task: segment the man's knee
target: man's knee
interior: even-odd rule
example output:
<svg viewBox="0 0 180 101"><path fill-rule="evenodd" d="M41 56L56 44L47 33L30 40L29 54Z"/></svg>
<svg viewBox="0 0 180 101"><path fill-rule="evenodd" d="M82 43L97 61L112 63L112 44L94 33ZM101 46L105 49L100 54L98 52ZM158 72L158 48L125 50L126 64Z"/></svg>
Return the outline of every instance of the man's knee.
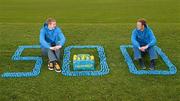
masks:
<svg viewBox="0 0 180 101"><path fill-rule="evenodd" d="M137 60L141 58L141 50L140 52L139 48L135 47L133 47L134 55L134 59Z"/></svg>
<svg viewBox="0 0 180 101"><path fill-rule="evenodd" d="M150 47L148 49L149 54L156 54L156 50L155 50L154 46Z"/></svg>
<svg viewBox="0 0 180 101"><path fill-rule="evenodd" d="M148 48L148 52L150 56L151 61L153 59L157 59L158 58L157 53L154 46Z"/></svg>
<svg viewBox="0 0 180 101"><path fill-rule="evenodd" d="M48 49L44 48L41 48L41 52L43 56L47 56L48 54Z"/></svg>

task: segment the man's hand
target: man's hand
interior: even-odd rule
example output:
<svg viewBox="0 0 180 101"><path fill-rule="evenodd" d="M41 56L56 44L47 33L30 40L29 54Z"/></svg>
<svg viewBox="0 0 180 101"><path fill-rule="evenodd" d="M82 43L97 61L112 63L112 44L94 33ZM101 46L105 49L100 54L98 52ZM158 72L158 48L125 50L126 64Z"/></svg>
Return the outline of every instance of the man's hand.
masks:
<svg viewBox="0 0 180 101"><path fill-rule="evenodd" d="M62 46L58 45L57 46L51 47L50 48L50 49L55 51L60 49Z"/></svg>
<svg viewBox="0 0 180 101"><path fill-rule="evenodd" d="M145 51L148 47L148 45L138 48L143 52L145 52Z"/></svg>
<svg viewBox="0 0 180 101"><path fill-rule="evenodd" d="M51 50L56 50L56 48L54 47L50 47Z"/></svg>
<svg viewBox="0 0 180 101"><path fill-rule="evenodd" d="M54 49L58 50L63 46L58 45L54 47L56 48Z"/></svg>

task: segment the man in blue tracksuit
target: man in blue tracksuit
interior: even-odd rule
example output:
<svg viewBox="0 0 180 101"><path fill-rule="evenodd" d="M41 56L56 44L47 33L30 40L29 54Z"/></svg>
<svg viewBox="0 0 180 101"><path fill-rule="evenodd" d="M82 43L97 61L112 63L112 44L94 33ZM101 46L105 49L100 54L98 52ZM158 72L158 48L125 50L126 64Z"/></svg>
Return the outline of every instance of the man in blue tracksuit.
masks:
<svg viewBox="0 0 180 101"><path fill-rule="evenodd" d="M154 48L154 47L156 44L156 39L154 35L152 30L148 27L145 20L143 19L139 19L137 22L137 28L132 31L131 42L132 40L134 55L134 59L139 61L140 65L141 65L142 69L146 69L146 67L142 58L142 56L146 53L148 53L150 57L150 70L154 70L155 66L155 59L157 59L157 57L158 57L156 52Z"/></svg>
<svg viewBox="0 0 180 101"><path fill-rule="evenodd" d="M49 59L48 68L50 70L54 70L54 68L56 72L61 72L61 69L59 64L58 61L60 57L59 54L60 56L60 50L64 44L65 42L65 38L60 28L56 26L56 20L51 18L48 18L46 22L42 28L41 27L40 34L40 43L42 51L43 56L44 55L47 55Z"/></svg>

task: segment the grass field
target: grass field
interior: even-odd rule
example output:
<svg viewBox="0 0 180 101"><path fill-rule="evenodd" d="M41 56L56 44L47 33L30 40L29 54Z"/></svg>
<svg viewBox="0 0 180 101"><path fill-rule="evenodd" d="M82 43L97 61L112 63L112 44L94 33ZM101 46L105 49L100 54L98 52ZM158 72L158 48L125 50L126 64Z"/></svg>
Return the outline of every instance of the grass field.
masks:
<svg viewBox="0 0 180 101"><path fill-rule="evenodd" d="M101 45L104 47L110 69L110 74L100 77L67 77L48 70L47 67L47 58L44 59L43 66L41 70L41 74L37 77L33 78L12 78L8 79L0 78L0 101L122 101L179 101L180 99L180 51L180 0L0 0L0 73L8 71L31 71L34 65L34 61L12 61L11 57L19 45L28 45L39 44L39 31L47 17L53 17L57 19L59 25L62 29L67 39L65 46L66 47L70 45ZM146 18L151 28L153 29L158 41L158 45L167 55L175 65L178 71L176 75L168 76L160 76L146 75L138 76L130 73L122 55L118 47L123 44L130 44L131 30L135 28L136 20L142 17ZM40 50L38 49L30 49L24 51L23 56L31 55L40 56ZM74 54L82 52L88 52L94 54L97 58L97 54L96 50L73 50ZM157 69L167 69L162 61L158 59ZM132 57L132 50L129 50L131 55ZM97 68L99 66L97 61ZM61 55L62 58L63 53Z"/></svg>

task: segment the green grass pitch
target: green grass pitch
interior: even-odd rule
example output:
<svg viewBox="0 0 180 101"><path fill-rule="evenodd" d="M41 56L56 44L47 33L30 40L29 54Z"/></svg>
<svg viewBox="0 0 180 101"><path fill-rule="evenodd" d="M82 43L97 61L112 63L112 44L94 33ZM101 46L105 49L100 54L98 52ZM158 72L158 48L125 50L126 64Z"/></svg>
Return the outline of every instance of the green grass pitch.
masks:
<svg viewBox="0 0 180 101"><path fill-rule="evenodd" d="M33 78L12 78L8 79L0 78L0 101L179 101L180 99L180 46L180 0L0 0L0 73L8 71L31 71L34 65L34 61L12 61L11 57L19 45L28 45L39 44L39 31L47 17L51 17L56 18L59 26L61 27L67 39L65 47L72 45L102 45L105 49L106 56L110 69L110 74L100 77L66 77L61 74L56 73L47 69L47 58L44 58L40 76ZM118 47L123 44L130 44L131 31L136 27L136 20L141 17L146 18L150 27L152 28L156 36L158 42L158 46L164 51L177 68L177 74L170 76L160 76L146 75L138 76L130 73L122 55ZM40 56L40 49L30 49L24 51L23 56ZM87 53L93 54L96 57L98 57L96 50L81 50L73 49L72 54ZM157 62L157 69L161 69L166 70L167 68L160 58ZM97 70L99 67L98 61L96 64ZM128 50L132 57L132 50ZM63 49L61 55L61 61L63 56Z"/></svg>

